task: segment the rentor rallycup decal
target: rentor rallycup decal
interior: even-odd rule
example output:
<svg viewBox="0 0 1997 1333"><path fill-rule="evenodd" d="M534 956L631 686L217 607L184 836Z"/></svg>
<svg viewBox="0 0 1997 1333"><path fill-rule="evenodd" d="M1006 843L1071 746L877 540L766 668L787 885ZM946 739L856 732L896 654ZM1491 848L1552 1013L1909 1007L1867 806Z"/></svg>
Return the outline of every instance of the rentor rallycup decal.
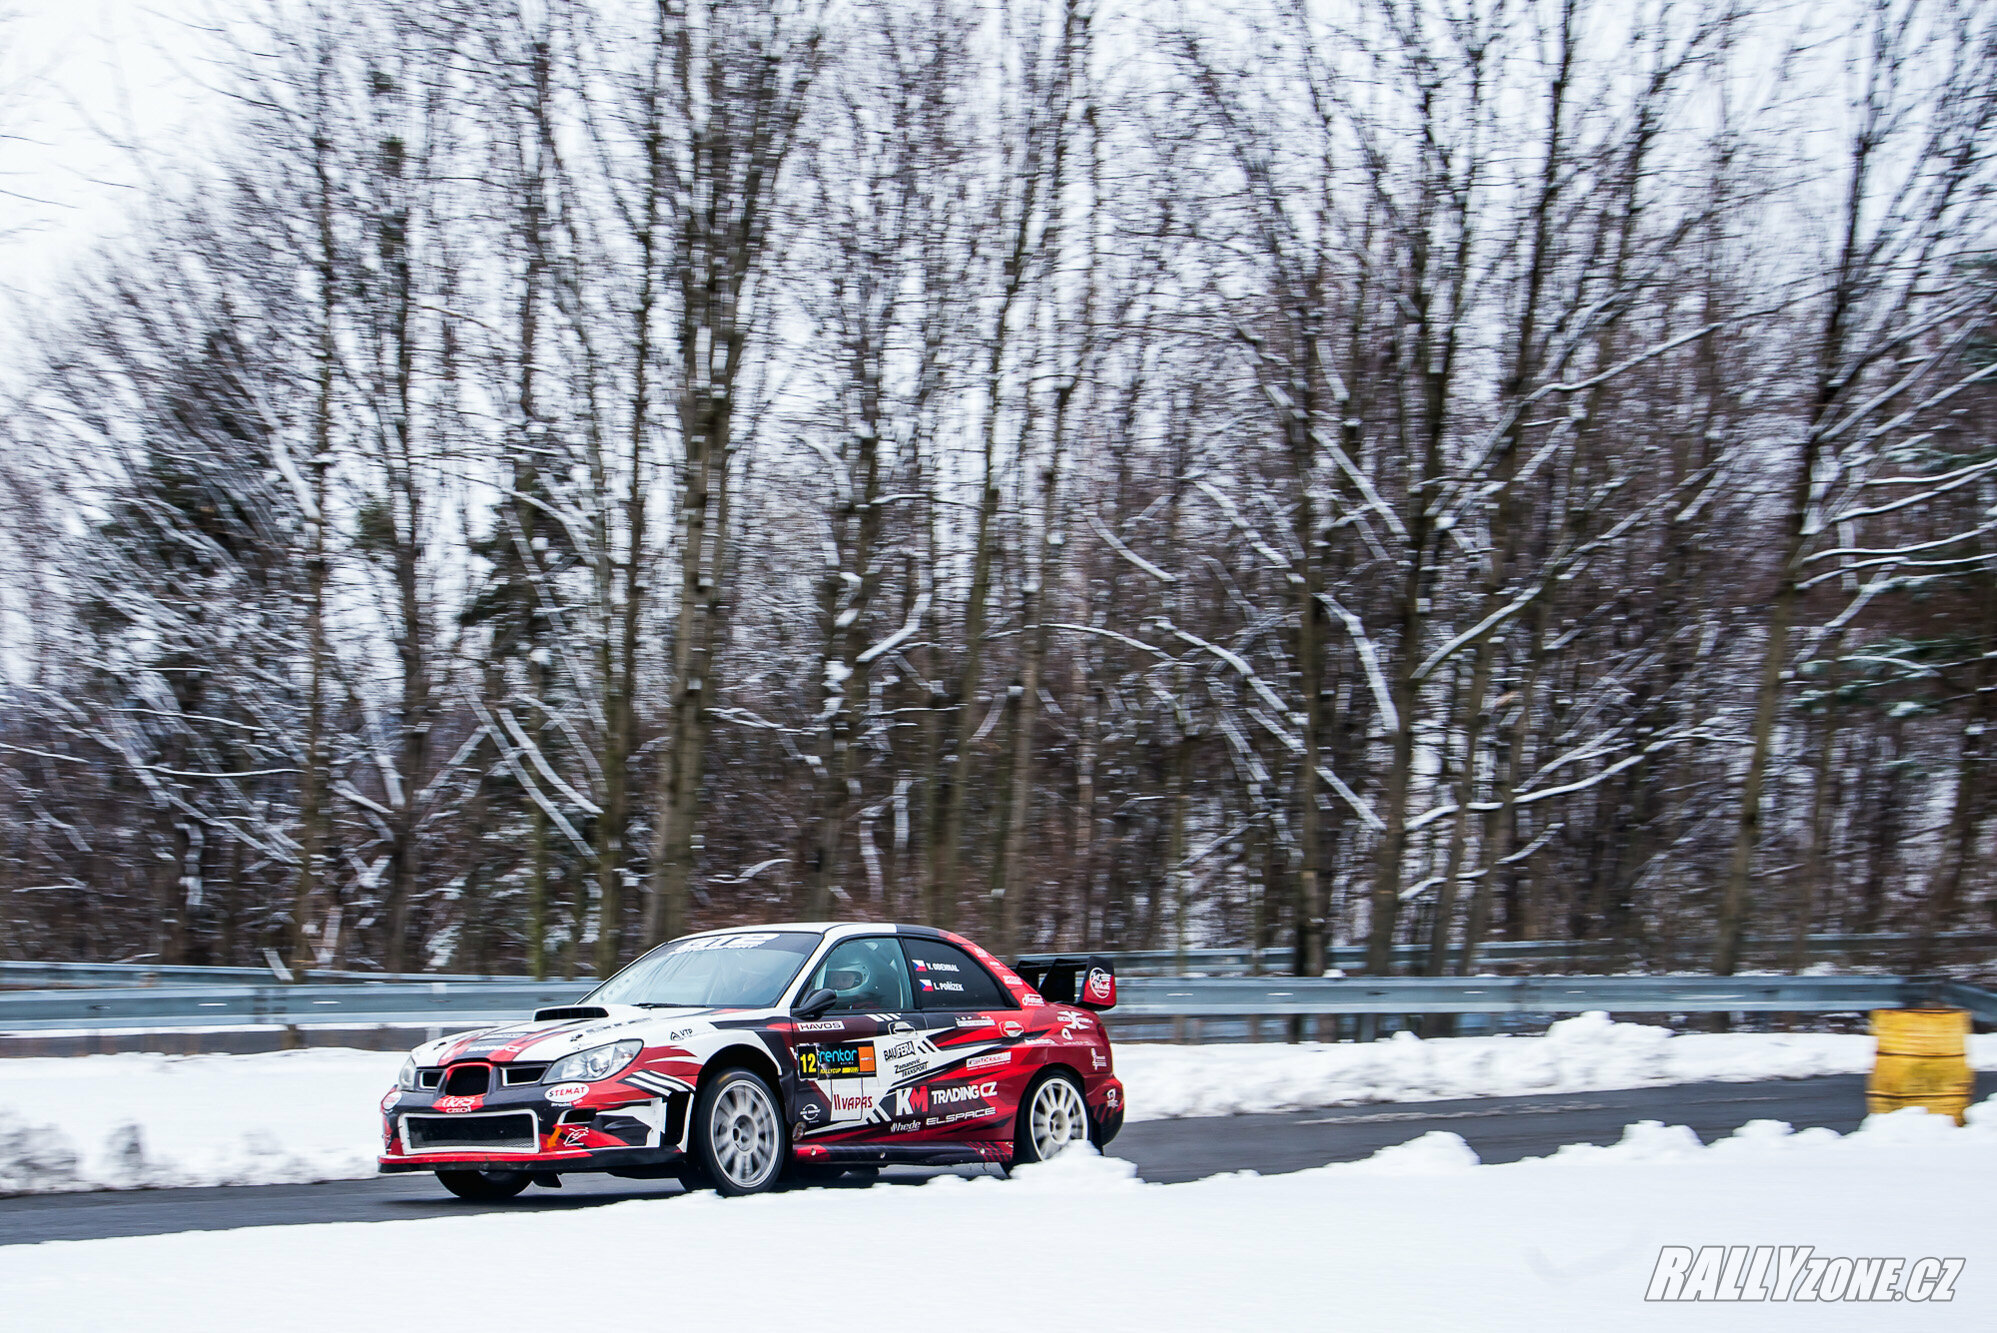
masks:
<svg viewBox="0 0 1997 1333"><path fill-rule="evenodd" d="M1123 1123L1123 1092L1110 1071L1104 1028L1075 1006L1049 1002L968 940L929 928L843 924L782 926L689 936L654 949L581 997L543 1011L545 1017L423 1043L381 1101L383 1172L436 1171L443 1186L468 1199L502 1197L573 1172L621 1172L644 1178L676 1176L724 1194L758 1192L792 1169L859 1151L878 1161L944 1166L1040 1159L1075 1137L1106 1143ZM1060 1142L1040 1146L1024 1103L1050 1068L1081 1084L1085 1114L1063 1118ZM765 1108L778 1132L753 1175L735 1180L719 1151L730 1124ZM985 971L1007 983L983 1012L954 1012L964 995L992 996Z"/></svg>
<svg viewBox="0 0 1997 1333"><path fill-rule="evenodd" d="M864 1042L847 1045L809 1045L801 1047L798 1052L799 1070L805 1077L815 1078L872 1077L876 1071L876 1053L873 1043Z"/></svg>

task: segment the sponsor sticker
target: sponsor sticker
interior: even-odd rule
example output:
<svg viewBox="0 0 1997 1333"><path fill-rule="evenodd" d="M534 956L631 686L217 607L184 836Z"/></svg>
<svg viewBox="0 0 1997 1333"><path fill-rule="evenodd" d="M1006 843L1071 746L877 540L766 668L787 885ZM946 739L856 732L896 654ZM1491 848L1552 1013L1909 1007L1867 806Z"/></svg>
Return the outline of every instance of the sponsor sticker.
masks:
<svg viewBox="0 0 1997 1333"><path fill-rule="evenodd" d="M385 1113L398 1104L401 1099L401 1092L397 1090L391 1090L383 1098L380 1105L381 1111Z"/></svg>
<svg viewBox="0 0 1997 1333"><path fill-rule="evenodd" d="M963 1102L983 1100L996 1095L997 1081L960 1085L931 1087L930 1092L930 1103L932 1107L941 1107Z"/></svg>
<svg viewBox="0 0 1997 1333"><path fill-rule="evenodd" d="M561 1141L563 1146L582 1146L585 1142L588 1127L579 1125L561 1126Z"/></svg>
<svg viewBox="0 0 1997 1333"><path fill-rule="evenodd" d="M874 1097L866 1093L848 1095L835 1090L830 1096L835 1111L848 1112L864 1112L872 1109L876 1103Z"/></svg>
<svg viewBox="0 0 1997 1333"><path fill-rule="evenodd" d="M579 1100L589 1092L588 1084L577 1082L555 1084L546 1091L545 1096L549 1102L557 1104L570 1104Z"/></svg>
<svg viewBox="0 0 1997 1333"><path fill-rule="evenodd" d="M942 980L932 980L928 978L918 978L920 986L924 992L963 992L965 988L959 983Z"/></svg>
<svg viewBox="0 0 1997 1333"><path fill-rule="evenodd" d="M1094 1070L1101 1070L1108 1067L1108 1059L1101 1051L1092 1049L1090 1053Z"/></svg>
<svg viewBox="0 0 1997 1333"><path fill-rule="evenodd" d="M1042 997L1030 991L1020 996L1022 1007L1041 1007L1046 1003Z"/></svg>
<svg viewBox="0 0 1997 1333"><path fill-rule="evenodd" d="M800 1047L798 1053L800 1073L809 1078L867 1077L876 1074L876 1052L872 1042Z"/></svg>
<svg viewBox="0 0 1997 1333"><path fill-rule="evenodd" d="M831 1020L829 1021L804 1021L798 1022L793 1026L797 1032L843 1032L847 1026L843 1020Z"/></svg>
<svg viewBox="0 0 1997 1333"><path fill-rule="evenodd" d="M979 1028L993 1026L997 1023L990 1015L959 1015L955 1020L955 1025L960 1028Z"/></svg>
<svg viewBox="0 0 1997 1333"><path fill-rule="evenodd" d="M895 1119L924 1116L930 1109L929 1088L924 1085L895 1090L891 1097L890 1114Z"/></svg>
<svg viewBox="0 0 1997 1333"><path fill-rule="evenodd" d="M1106 1090L1105 1095L1105 1100L1106 1104L1109 1108L1114 1109L1119 1105L1119 1091L1113 1086Z"/></svg>
<svg viewBox="0 0 1997 1333"><path fill-rule="evenodd" d="M1002 1025L1002 1030L1005 1036L1011 1038L1016 1038L1022 1035L1023 1029L1019 1023L1012 1021L1007 1021Z"/></svg>
<svg viewBox="0 0 1997 1333"><path fill-rule="evenodd" d="M880 1058L888 1060L895 1060L904 1059L915 1054L917 1049L917 1043L913 1041L907 1041L898 1044L882 1052Z"/></svg>
<svg viewBox="0 0 1997 1333"><path fill-rule="evenodd" d="M967 1070L1000 1066L1009 1064L1012 1058L1011 1053L1007 1051L1002 1051L996 1053L974 1057L966 1061L964 1066Z"/></svg>
<svg viewBox="0 0 1997 1333"><path fill-rule="evenodd" d="M814 1124L823 1116L823 1110L817 1103L807 1103L801 1108L799 1113L801 1120L807 1124Z"/></svg>
<svg viewBox="0 0 1997 1333"><path fill-rule="evenodd" d="M1085 997L1098 1003L1107 1003L1113 1001L1115 993L1115 985L1113 976L1106 968L1094 967L1089 971L1084 990Z"/></svg>
<svg viewBox="0 0 1997 1333"><path fill-rule="evenodd" d="M482 1105L483 1096L445 1096L437 1099L434 1106L437 1111L445 1113L457 1113L471 1111Z"/></svg>
<svg viewBox="0 0 1997 1333"><path fill-rule="evenodd" d="M926 1067L926 1061L918 1058L897 1063L892 1067L895 1078L901 1078L918 1073Z"/></svg>
<svg viewBox="0 0 1997 1333"><path fill-rule="evenodd" d="M704 937L687 941L674 952L684 952L749 949L758 947L776 938L774 931Z"/></svg>

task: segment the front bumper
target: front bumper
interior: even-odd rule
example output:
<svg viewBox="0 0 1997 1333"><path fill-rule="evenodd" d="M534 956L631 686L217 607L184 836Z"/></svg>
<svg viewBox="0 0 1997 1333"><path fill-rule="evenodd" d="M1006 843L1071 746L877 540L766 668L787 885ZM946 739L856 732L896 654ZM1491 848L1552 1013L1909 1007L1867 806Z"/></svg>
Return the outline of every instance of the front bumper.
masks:
<svg viewBox="0 0 1997 1333"><path fill-rule="evenodd" d="M390 1093L382 1102L382 1148L377 1167L384 1173L480 1168L501 1168L548 1172L651 1170L674 1165L684 1157L684 1137L691 1093L657 1095L613 1083L598 1085L579 1100L563 1103L549 1102L541 1084L502 1088L478 1098L449 1097L426 1091Z"/></svg>

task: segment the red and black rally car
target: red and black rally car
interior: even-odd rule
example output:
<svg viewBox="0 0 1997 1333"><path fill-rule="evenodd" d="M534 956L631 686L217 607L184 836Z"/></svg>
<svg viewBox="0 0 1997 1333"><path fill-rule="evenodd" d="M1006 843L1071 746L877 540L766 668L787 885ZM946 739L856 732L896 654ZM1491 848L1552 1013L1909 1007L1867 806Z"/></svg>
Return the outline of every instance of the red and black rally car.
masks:
<svg viewBox="0 0 1997 1333"><path fill-rule="evenodd" d="M814 923L707 932L672 941L638 959L573 1005L538 1011L530 1022L444 1038L416 1048L382 1103L385 1172L433 1171L451 1192L469 1199L509 1198L531 1183L558 1184L561 1173L594 1171L639 1178L677 1177L733 1195L764 1191L789 1170L1038 1162L1085 1135L1100 1147L1119 1132L1126 1108L1099 1011L1115 1005L1116 979L1105 958L1059 958L1014 970L961 936L927 927Z"/></svg>

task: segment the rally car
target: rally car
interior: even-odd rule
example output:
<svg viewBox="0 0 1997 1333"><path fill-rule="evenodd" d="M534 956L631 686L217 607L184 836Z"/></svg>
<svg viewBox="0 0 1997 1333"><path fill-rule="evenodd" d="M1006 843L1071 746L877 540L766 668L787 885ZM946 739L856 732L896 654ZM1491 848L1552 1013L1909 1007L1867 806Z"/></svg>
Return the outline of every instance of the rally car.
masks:
<svg viewBox="0 0 1997 1333"><path fill-rule="evenodd" d="M1121 1127L1126 1107L1099 1012L1116 1003L1116 976L1104 957L1056 958L1013 969L958 934L920 926L813 923L713 931L675 939L636 960L573 1005L540 1010L528 1022L435 1040L416 1048L382 1102L383 1172L433 1171L452 1194L474 1200L508 1199L532 1183L557 1187L564 1172L601 1172L636 1178L673 1177L732 1196L760 1192L787 1176L871 1172L884 1165L1013 1164L1043 1160L1079 1138L1106 1145Z"/></svg>

